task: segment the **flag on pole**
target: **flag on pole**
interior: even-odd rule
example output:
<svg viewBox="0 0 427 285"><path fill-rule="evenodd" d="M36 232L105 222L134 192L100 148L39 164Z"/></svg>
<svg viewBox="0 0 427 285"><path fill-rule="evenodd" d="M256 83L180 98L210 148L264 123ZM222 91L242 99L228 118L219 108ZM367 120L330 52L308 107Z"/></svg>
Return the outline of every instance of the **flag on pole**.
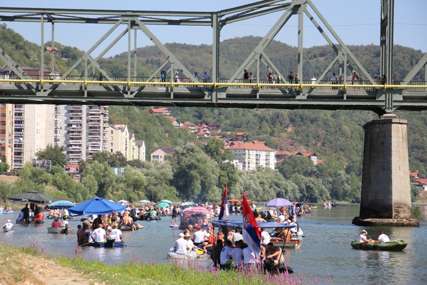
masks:
<svg viewBox="0 0 427 285"><path fill-rule="evenodd" d="M228 188L226 184L224 187L224 190L222 194L221 206L219 215L218 219L221 220L224 218L222 217L228 217L229 215L228 198Z"/></svg>
<svg viewBox="0 0 427 285"><path fill-rule="evenodd" d="M243 226L243 238L244 242L248 245L255 254L259 254L260 252L261 235L261 231L259 227L256 222L254 214L249 204L246 193L244 193L242 199L242 204Z"/></svg>

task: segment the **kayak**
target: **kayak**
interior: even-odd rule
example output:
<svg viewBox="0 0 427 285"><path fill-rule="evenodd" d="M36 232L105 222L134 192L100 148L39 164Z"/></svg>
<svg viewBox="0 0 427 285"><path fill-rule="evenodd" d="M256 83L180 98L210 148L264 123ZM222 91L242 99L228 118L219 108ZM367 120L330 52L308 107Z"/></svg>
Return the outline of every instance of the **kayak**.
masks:
<svg viewBox="0 0 427 285"><path fill-rule="evenodd" d="M352 240L351 245L353 249L362 250L370 250L391 251L402 251L407 245L406 241L400 240L393 240L393 241L381 243L377 242L373 243L362 243L358 241L353 241Z"/></svg>

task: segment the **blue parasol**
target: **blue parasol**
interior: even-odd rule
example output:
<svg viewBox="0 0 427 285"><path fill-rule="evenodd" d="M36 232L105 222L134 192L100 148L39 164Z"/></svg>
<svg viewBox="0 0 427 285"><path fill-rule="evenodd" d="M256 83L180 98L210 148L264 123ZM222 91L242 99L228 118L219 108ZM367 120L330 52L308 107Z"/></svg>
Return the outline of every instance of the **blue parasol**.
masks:
<svg viewBox="0 0 427 285"><path fill-rule="evenodd" d="M58 200L48 205L48 208L51 209L67 209L75 206L75 203L71 202L72 201L62 200Z"/></svg>
<svg viewBox="0 0 427 285"><path fill-rule="evenodd" d="M124 210L124 208L122 205L108 201L108 200L97 197L96 196L95 198L82 202L71 208L69 210L70 213L78 215L104 214L108 214L114 212L120 212Z"/></svg>

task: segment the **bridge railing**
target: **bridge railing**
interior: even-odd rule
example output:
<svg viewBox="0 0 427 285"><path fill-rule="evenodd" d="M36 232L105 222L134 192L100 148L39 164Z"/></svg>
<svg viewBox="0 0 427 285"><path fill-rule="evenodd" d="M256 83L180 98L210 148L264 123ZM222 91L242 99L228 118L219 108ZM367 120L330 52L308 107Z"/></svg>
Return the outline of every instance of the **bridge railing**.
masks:
<svg viewBox="0 0 427 285"><path fill-rule="evenodd" d="M427 82L423 81L413 81L407 84L403 84L400 82L394 82L390 84L385 84L379 80L373 84L368 81L359 80L351 82L340 82L328 80L323 80L318 82L313 80L296 81L292 82L249 79L245 80L241 79L230 82L224 79L217 82L212 82L209 80L200 79L200 81L191 81L186 78L180 78L177 80L168 78L152 77L133 77L129 78L117 77L111 77L109 81L97 76L89 76L85 78L78 76L69 76L64 79L59 79L58 76L49 76L42 79L37 75L27 79L23 79L13 75L0 75L0 84L34 84L45 85L78 84L86 86L92 85L113 85L133 87L149 86L156 87L189 87L210 88L214 89L223 88L271 89L281 89L308 90L312 89L345 90L362 90L366 92L391 89L396 90L423 90L427 89Z"/></svg>

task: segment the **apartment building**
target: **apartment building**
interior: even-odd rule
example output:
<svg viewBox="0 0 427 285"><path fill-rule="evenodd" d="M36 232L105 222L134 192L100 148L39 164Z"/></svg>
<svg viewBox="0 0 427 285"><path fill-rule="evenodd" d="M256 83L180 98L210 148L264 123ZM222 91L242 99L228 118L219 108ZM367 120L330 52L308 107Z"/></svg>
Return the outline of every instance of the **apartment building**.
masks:
<svg viewBox="0 0 427 285"><path fill-rule="evenodd" d="M74 163L78 163L82 160L86 160L86 132L87 128L86 123L86 106L71 105L66 107L65 118L66 129L65 134L65 138L64 149L68 162Z"/></svg>
<svg viewBox="0 0 427 285"><path fill-rule="evenodd" d="M87 155L86 153L87 158L92 158L94 154L95 154L104 150L107 143L106 138L106 133L108 126L108 111L107 107L101 106L87 106L87 116L86 120L87 132L87 143L86 141Z"/></svg>
<svg viewBox="0 0 427 285"><path fill-rule="evenodd" d="M266 168L275 169L276 161L275 154L275 150L272 149L265 145L265 143L261 141L253 141L247 142L237 141L233 141L226 146L234 155L235 159L241 163L243 171L251 171L256 170L262 168Z"/></svg>
<svg viewBox="0 0 427 285"><path fill-rule="evenodd" d="M10 167L12 163L13 138L13 104L0 104L0 158L1 162L7 163Z"/></svg>
<svg viewBox="0 0 427 285"><path fill-rule="evenodd" d="M144 141L137 141L134 134L129 131L127 125L123 124L110 125L110 126L106 128L105 137L106 146L104 150L114 153L120 152L128 161L135 160L145 161L145 155L146 150Z"/></svg>
<svg viewBox="0 0 427 285"><path fill-rule="evenodd" d="M20 104L16 104L13 108L13 143L11 165L12 169L21 169L25 163L30 162L35 158L36 153L44 149L49 145L54 145L55 137L54 131L55 127L55 106L51 105L34 105L28 104L24 105Z"/></svg>

